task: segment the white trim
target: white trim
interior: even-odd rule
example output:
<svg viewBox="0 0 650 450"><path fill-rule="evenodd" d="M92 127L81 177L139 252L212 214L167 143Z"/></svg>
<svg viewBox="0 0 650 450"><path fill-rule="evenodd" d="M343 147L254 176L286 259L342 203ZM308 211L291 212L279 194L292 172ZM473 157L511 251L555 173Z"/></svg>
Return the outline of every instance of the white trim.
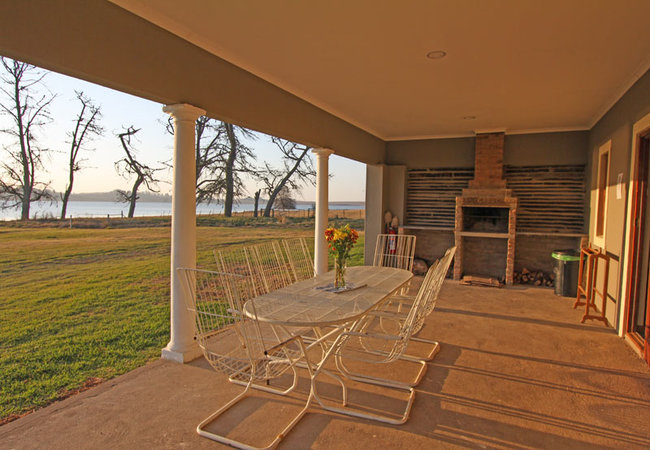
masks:
<svg viewBox="0 0 650 450"><path fill-rule="evenodd" d="M626 220L626 225L624 241L624 256L622 274L622 294L619 303L619 309L618 332L619 336L624 336L624 319L625 307L629 299L627 297L627 286L629 267L630 237L632 225L633 215L631 208L634 193L633 192L634 187L633 178L637 168L638 135L644 130L650 127L650 113L634 124L632 135L632 146L629 178Z"/></svg>
<svg viewBox="0 0 650 450"><path fill-rule="evenodd" d="M596 203L594 213L594 228L593 241L595 245L606 251L607 216L609 193L609 181L612 155L611 148L611 140L609 140L599 148L598 155L598 160L596 178L597 176L596 197ZM607 153L607 171L605 175L605 190L603 210L603 228L601 237L597 234L598 230L598 220L599 212L601 207L600 202L600 190L601 168L602 156Z"/></svg>

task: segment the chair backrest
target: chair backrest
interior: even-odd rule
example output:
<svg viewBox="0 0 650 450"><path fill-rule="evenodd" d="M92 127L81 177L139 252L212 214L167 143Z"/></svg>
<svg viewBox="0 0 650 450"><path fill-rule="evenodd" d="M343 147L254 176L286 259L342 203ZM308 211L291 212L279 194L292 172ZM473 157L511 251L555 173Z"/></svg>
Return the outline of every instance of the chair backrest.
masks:
<svg viewBox="0 0 650 450"><path fill-rule="evenodd" d="M456 252L456 248L455 246L448 249L443 257L441 258L436 266L435 274L432 278L432 282L428 289L432 290L429 294L428 302L425 303L424 310L425 314L428 315L433 311L441 288Z"/></svg>
<svg viewBox="0 0 650 450"><path fill-rule="evenodd" d="M255 264L250 247L238 247L225 249L213 250L218 272L234 274L246 277L249 281L250 288L247 293L254 297L269 292L258 264Z"/></svg>
<svg viewBox="0 0 650 450"><path fill-rule="evenodd" d="M373 266L392 267L403 269L411 271L413 267L413 263L415 255L416 236L399 234L378 234L373 262Z"/></svg>
<svg viewBox="0 0 650 450"><path fill-rule="evenodd" d="M193 269L178 268L189 302L188 311L192 314L196 337L206 359L216 371L226 374L231 379L243 381L263 381L281 376L296 363L300 356L285 346L277 347L280 342L279 337L272 328L264 332L257 317L254 301L249 291L250 279L246 277L232 274ZM246 310L251 317L243 314L244 301L247 305Z"/></svg>
<svg viewBox="0 0 650 450"><path fill-rule="evenodd" d="M249 247L250 258L255 272L260 274L262 278L263 284L267 293L287 286L293 283L288 266L279 243L275 241L259 244Z"/></svg>
<svg viewBox="0 0 650 450"><path fill-rule="evenodd" d="M426 317L434 310L438 295L445 278L451 262L455 253L456 247L452 247L446 251L444 256L430 267L417 294L410 312L415 310L411 333L417 333L423 326Z"/></svg>
<svg viewBox="0 0 650 450"><path fill-rule="evenodd" d="M306 238L296 238L283 240L283 247L288 260L291 273L294 282L302 281L314 277L314 268L313 259L310 253Z"/></svg>
<svg viewBox="0 0 650 450"><path fill-rule="evenodd" d="M442 263L440 259L430 266L410 309L407 316L402 325L400 331L400 335L403 335L407 341L412 334L417 333L423 326L427 313L427 307L431 300L439 274Z"/></svg>
<svg viewBox="0 0 650 450"><path fill-rule="evenodd" d="M245 292L248 288L245 277L231 274L194 269L180 268L177 270L181 276L189 302L188 310L192 315L195 328L195 335L205 357L217 372L226 373L229 377L246 378L251 377L251 368L256 367L255 361L264 357L264 349L262 345L261 333L256 322L241 314L244 298L251 296Z"/></svg>

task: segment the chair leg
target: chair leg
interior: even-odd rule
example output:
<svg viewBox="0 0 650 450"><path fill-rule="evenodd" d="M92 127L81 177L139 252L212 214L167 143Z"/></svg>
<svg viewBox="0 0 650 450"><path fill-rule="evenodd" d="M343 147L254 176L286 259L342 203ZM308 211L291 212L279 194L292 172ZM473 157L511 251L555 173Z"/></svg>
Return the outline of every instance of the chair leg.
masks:
<svg viewBox="0 0 650 450"><path fill-rule="evenodd" d="M365 413L345 408L335 407L326 405L321 399L318 394L316 384L316 378L321 370L319 368L314 374L311 381L311 385L312 395L323 409L341 414L359 418L372 420L388 424L399 425L403 424L408 420L415 396L415 391L412 387L400 386L390 386L390 387L407 391L409 395L406 406L401 418L397 419L382 415Z"/></svg>
<svg viewBox="0 0 650 450"><path fill-rule="evenodd" d="M292 370L294 375L292 385L285 390L283 390L267 386L257 384L246 381L244 381L228 378L231 383L243 386L247 386L250 384L251 388L265 392L285 396L292 392L296 387L298 383L298 374L295 367L293 365Z"/></svg>
<svg viewBox="0 0 650 450"><path fill-rule="evenodd" d="M437 353L440 351L440 345L437 341L411 336L410 339L412 341L419 342L432 345L432 349L426 357L420 357L406 354L399 358L404 360L413 362L424 361L432 361Z"/></svg>
<svg viewBox="0 0 650 450"><path fill-rule="evenodd" d="M395 388L410 388L418 385L422 379L428 367L426 361L413 357L408 357L407 355L403 355L400 359L422 365L414 381L410 382L404 382L369 376L358 373L352 372L344 365L343 358L337 355L335 359L337 367L342 374L347 378L356 381L383 386Z"/></svg>
<svg viewBox="0 0 650 450"><path fill-rule="evenodd" d="M213 422L222 414L248 395L252 386L252 382L247 384L246 389L221 408L204 420L198 425L196 430L198 434L209 439L240 449L251 450L267 450L276 448L279 443L300 420L307 412L310 406L313 397L310 395L304 407L294 418L275 438L268 446L262 447L257 447L246 444L242 442L227 438L205 430L204 427Z"/></svg>

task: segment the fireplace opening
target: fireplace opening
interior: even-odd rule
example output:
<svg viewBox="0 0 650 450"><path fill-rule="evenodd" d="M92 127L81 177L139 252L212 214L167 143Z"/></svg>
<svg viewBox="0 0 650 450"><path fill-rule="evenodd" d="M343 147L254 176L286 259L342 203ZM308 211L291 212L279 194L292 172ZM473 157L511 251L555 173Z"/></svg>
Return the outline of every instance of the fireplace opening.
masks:
<svg viewBox="0 0 650 450"><path fill-rule="evenodd" d="M509 208L493 207L463 207L462 218L463 216L463 231L476 232L505 233L509 233Z"/></svg>

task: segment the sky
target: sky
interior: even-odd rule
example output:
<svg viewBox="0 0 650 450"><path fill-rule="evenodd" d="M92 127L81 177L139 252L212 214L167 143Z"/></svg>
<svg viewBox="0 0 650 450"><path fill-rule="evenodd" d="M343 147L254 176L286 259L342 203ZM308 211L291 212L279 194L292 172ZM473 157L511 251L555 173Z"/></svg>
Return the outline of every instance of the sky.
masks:
<svg viewBox="0 0 650 450"><path fill-rule="evenodd" d="M76 172L73 193L112 191L116 189L128 190L132 183L117 174L113 163L125 156L116 134L131 126L141 129L135 142L138 159L151 166L160 167L162 161L171 161L174 138L164 128L168 116L162 112L163 105L101 86L49 71L43 82L50 92L57 95L50 108L52 123L40 130L37 136L40 145L53 150L45 161L46 172L37 177L45 181L51 181L51 188L60 192L64 190L68 179L67 164L70 138L66 135L72 130L76 116L81 108L74 91L80 90L96 104L101 105L102 118L101 123L105 130L104 135L86 144L84 170ZM329 171L332 176L329 186L329 201L363 201L365 197L365 164L332 155L329 162ZM254 150L260 165L265 161L280 167L280 152L271 142L270 137L260 133L259 138L246 144ZM171 171L167 170L157 174L164 182L159 184L160 193L171 193ZM315 201L315 187L307 184L296 197L297 200ZM250 196L262 186L251 179L245 179L245 185ZM0 135L0 142L3 147L12 143L6 136ZM0 117L3 129L9 123L7 117ZM1 150L3 162L8 158L5 151ZM8 101L3 97L2 102Z"/></svg>

